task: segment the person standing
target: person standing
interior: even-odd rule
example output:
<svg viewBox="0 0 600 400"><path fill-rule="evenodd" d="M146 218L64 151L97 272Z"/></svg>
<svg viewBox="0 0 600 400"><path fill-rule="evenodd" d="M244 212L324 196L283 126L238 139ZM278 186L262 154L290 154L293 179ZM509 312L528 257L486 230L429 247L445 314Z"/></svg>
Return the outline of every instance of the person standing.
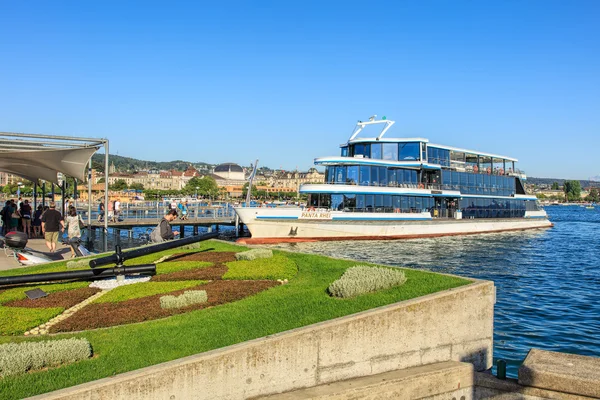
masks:
<svg viewBox="0 0 600 400"><path fill-rule="evenodd" d="M188 201L186 201L182 204L181 213L181 219L183 220L187 220L188 218Z"/></svg>
<svg viewBox="0 0 600 400"><path fill-rule="evenodd" d="M5 236L10 230L10 220L12 212L11 207L11 201L7 200L4 207L1 212L1 215L3 224L3 228L2 232Z"/></svg>
<svg viewBox="0 0 600 400"><path fill-rule="evenodd" d="M119 216L121 208L121 203L119 198L118 197L115 201L114 206L114 218L115 222L118 222L119 220Z"/></svg>
<svg viewBox="0 0 600 400"><path fill-rule="evenodd" d="M108 210L107 214L108 222L114 222L114 202L110 201L108 203Z"/></svg>
<svg viewBox="0 0 600 400"><path fill-rule="evenodd" d="M71 206L69 209L67 217L65 219L65 224L67 228L67 234L71 250L72 257L73 259L76 255L73 248L74 246L78 246L81 241L81 235L80 220L82 225L83 223L78 215L75 207Z"/></svg>
<svg viewBox="0 0 600 400"><path fill-rule="evenodd" d="M21 216L18 209L17 205L14 200L11 200L10 209L11 216L10 221L10 231L17 231L17 229L20 223Z"/></svg>
<svg viewBox="0 0 600 400"><path fill-rule="evenodd" d="M22 224L23 232L27 234L29 239L32 237L31 232L32 212L32 208L30 204L29 206L29 202L26 198L22 203L19 211L22 219Z"/></svg>
<svg viewBox="0 0 600 400"><path fill-rule="evenodd" d="M100 200L98 207L98 222L103 222L105 213L105 208L104 204L102 200Z"/></svg>
<svg viewBox="0 0 600 400"><path fill-rule="evenodd" d="M46 245L52 253L56 250L56 246L60 232L64 231L64 221L61 213L56 210L56 206L55 202L50 202L49 207L47 211L43 213L41 221L42 221L42 232L45 236Z"/></svg>
<svg viewBox="0 0 600 400"><path fill-rule="evenodd" d="M41 216L43 212L43 206L40 204L34 214L32 224L31 224L33 228L34 232L34 237L40 237L41 235Z"/></svg>
<svg viewBox="0 0 600 400"><path fill-rule="evenodd" d="M160 222L160 235L163 240L171 240L180 233L177 231L172 231L170 223L179 217L176 209L170 209Z"/></svg>

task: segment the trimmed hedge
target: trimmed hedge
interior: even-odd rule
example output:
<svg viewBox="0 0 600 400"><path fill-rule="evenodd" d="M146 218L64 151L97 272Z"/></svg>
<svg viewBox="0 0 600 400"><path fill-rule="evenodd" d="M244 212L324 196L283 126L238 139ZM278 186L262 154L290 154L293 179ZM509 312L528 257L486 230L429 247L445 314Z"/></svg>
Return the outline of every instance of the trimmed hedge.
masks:
<svg viewBox="0 0 600 400"><path fill-rule="evenodd" d="M239 261L241 260L250 261L261 258L269 258L273 257L273 252L269 249L253 249L247 251L235 254L235 258Z"/></svg>
<svg viewBox="0 0 600 400"><path fill-rule="evenodd" d="M0 377L24 373L30 370L38 370L47 367L60 365L86 359L92 356L92 347L88 340L71 338L60 340L36 342L10 343L0 345Z"/></svg>
<svg viewBox="0 0 600 400"><path fill-rule="evenodd" d="M404 284L406 280L404 272L396 269L376 267L364 266L358 266L348 268L342 277L335 281L329 286L328 290L330 294L336 297L346 298L353 297L370 292L386 289Z"/></svg>
<svg viewBox="0 0 600 400"><path fill-rule="evenodd" d="M180 308L188 306L194 304L205 303L208 299L207 294L205 290L197 290L193 291L185 291L182 295L178 296L171 295L161 296L160 301L161 308L167 309L176 308Z"/></svg>

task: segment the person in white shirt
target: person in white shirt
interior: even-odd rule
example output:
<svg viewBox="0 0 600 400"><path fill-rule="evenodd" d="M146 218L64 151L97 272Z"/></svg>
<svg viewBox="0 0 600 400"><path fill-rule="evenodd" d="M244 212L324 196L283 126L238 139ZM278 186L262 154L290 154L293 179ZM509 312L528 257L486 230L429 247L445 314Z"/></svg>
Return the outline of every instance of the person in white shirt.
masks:
<svg viewBox="0 0 600 400"><path fill-rule="evenodd" d="M121 208L120 205L121 205L120 200L121 199L116 199L114 206L114 218L115 222L118 222Z"/></svg>

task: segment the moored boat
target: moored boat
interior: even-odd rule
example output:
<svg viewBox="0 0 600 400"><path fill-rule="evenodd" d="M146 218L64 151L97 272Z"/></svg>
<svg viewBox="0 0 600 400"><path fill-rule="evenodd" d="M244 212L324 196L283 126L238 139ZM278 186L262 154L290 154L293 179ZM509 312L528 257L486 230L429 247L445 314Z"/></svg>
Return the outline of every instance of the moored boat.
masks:
<svg viewBox="0 0 600 400"><path fill-rule="evenodd" d="M325 166L325 184L305 184L300 187L300 192L308 195L307 206L279 208L237 207L235 211L253 236L241 239L247 243L263 243L327 240L370 239L391 239L458 235L552 227L545 211L540 207L535 196L526 194L524 182L527 176L517 168L515 158L431 143L425 138L389 138L384 136L394 122L384 118L380 120L359 121L355 130L347 143L341 145L341 155L315 159L315 164ZM383 126L377 137L358 137L364 128L374 126Z"/></svg>

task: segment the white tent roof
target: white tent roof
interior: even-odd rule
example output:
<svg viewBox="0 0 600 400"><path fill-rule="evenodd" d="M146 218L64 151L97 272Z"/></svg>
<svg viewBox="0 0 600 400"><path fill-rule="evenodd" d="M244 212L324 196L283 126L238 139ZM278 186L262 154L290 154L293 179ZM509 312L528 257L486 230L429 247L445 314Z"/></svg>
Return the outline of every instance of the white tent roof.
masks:
<svg viewBox="0 0 600 400"><path fill-rule="evenodd" d="M81 180L85 180L87 167L91 157L107 139L100 139L81 138L0 132L0 170L34 181L41 179L51 182L58 183L58 172Z"/></svg>

